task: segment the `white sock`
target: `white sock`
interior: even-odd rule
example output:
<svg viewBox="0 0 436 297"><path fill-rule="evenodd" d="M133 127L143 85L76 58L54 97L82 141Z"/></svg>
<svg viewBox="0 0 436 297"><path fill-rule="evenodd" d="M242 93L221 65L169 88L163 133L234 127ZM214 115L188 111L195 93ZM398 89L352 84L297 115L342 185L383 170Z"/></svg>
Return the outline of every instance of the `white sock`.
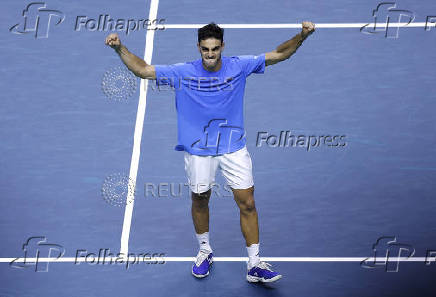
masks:
<svg viewBox="0 0 436 297"><path fill-rule="evenodd" d="M207 232L200 234L196 234L197 238L199 243L200 249L201 250L209 252L212 252L212 249L209 243L209 232Z"/></svg>
<svg viewBox="0 0 436 297"><path fill-rule="evenodd" d="M251 244L247 249L249 259L248 264L249 268L251 268L259 264L260 263L259 250L259 244Z"/></svg>

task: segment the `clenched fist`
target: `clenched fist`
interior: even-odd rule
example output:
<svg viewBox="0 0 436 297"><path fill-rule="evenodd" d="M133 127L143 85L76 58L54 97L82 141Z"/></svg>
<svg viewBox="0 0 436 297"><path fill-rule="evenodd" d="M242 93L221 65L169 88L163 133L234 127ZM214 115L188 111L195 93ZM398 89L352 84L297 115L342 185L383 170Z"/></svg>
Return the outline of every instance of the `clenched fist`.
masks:
<svg viewBox="0 0 436 297"><path fill-rule="evenodd" d="M120 39L117 33L112 33L108 35L105 40L105 44L111 46L112 48L117 49L120 47L121 43Z"/></svg>
<svg viewBox="0 0 436 297"><path fill-rule="evenodd" d="M315 30L315 25L311 22L304 21L306 22L302 22L302 29L301 33L303 38L305 38L312 34Z"/></svg>

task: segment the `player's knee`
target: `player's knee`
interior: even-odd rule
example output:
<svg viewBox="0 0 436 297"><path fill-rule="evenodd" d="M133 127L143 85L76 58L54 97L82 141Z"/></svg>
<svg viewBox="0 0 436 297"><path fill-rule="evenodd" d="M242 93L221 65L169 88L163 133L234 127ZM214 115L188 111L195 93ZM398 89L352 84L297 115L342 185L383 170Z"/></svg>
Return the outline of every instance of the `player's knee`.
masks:
<svg viewBox="0 0 436 297"><path fill-rule="evenodd" d="M204 208L208 207L209 200L211 192L211 190L208 190L208 191L200 193L196 193L192 192L192 202L194 207L200 208Z"/></svg>
<svg viewBox="0 0 436 297"><path fill-rule="evenodd" d="M246 200L240 202L239 205L240 211L244 214L250 214L255 212L256 210L254 199L255 198L251 197L247 199L244 199Z"/></svg>
<svg viewBox="0 0 436 297"><path fill-rule="evenodd" d="M210 190L204 192L198 193L192 192L192 199L199 200L209 199L209 198L211 194L211 189L208 189Z"/></svg>

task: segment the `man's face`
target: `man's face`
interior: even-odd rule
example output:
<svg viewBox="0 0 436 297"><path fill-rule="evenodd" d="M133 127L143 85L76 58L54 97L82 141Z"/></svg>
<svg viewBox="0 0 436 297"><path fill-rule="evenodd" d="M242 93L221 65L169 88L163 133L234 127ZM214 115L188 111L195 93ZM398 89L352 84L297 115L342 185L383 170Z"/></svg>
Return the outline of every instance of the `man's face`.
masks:
<svg viewBox="0 0 436 297"><path fill-rule="evenodd" d="M219 40L215 38L210 38L203 40L198 44L198 48L200 52L202 57L203 65L208 69L213 69L217 66L221 59L221 54L224 48L224 41L222 44L220 40Z"/></svg>

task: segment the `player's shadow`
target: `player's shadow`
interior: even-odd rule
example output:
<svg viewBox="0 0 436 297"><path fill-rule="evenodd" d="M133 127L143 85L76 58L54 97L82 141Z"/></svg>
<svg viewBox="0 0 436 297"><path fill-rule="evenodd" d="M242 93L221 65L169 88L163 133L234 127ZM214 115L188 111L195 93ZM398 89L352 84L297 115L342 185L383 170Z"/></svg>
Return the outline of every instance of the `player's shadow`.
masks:
<svg viewBox="0 0 436 297"><path fill-rule="evenodd" d="M279 280L273 283L250 283L245 279L246 267L240 267L235 269L235 265L222 265L225 263L214 263L210 269L210 275L203 278L197 278L192 276L190 272L186 271L186 267L182 269L185 271L182 275L178 270L179 276L176 282L166 287L169 292L174 292L186 286L187 291L198 292L203 292L206 296L229 297L238 297L242 296L259 297L286 297L290 294L285 294L286 288L290 285L284 280Z"/></svg>
<svg viewBox="0 0 436 297"><path fill-rule="evenodd" d="M246 286L250 296L268 296L277 297L288 296L282 292L280 284L280 279L279 281L272 283L264 283L260 282L256 283L249 283L247 282Z"/></svg>

